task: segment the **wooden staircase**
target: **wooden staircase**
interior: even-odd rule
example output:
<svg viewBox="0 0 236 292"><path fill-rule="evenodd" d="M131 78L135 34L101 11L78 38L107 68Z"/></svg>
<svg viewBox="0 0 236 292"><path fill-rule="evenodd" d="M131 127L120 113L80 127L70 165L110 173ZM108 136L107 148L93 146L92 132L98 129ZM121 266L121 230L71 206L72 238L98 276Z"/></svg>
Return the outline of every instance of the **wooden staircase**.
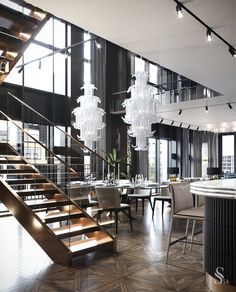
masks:
<svg viewBox="0 0 236 292"><path fill-rule="evenodd" d="M0 3L0 85L12 69L20 58L27 47L28 47L32 40L40 30L50 16L50 15L43 11L28 4L21 0L13 0L8 2L9 7L5 5Z"/></svg>
<svg viewBox="0 0 236 292"><path fill-rule="evenodd" d="M33 166L31 165L22 157L7 143L0 143L0 200L44 250L55 263L70 266L73 258L101 248L115 250L115 240L109 233L96 223L97 222L73 201L68 198L55 184L50 181Z"/></svg>

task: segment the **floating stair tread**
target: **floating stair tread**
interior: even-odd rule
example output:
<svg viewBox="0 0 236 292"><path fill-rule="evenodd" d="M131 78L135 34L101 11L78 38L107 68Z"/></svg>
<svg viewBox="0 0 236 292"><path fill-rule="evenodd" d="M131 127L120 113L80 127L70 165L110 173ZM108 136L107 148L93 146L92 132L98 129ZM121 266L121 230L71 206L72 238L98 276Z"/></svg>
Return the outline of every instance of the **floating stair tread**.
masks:
<svg viewBox="0 0 236 292"><path fill-rule="evenodd" d="M53 211L51 214L51 212L45 215L43 219L46 221L52 219L58 219L71 216L76 215L81 215L83 214L81 210L79 209L74 209L76 210L64 211Z"/></svg>
<svg viewBox="0 0 236 292"><path fill-rule="evenodd" d="M97 247L97 246L113 242L113 239L107 235L105 233L104 236L102 236L96 237L96 236L82 240L77 241L68 243L69 242L65 242L65 245L74 253L80 252L80 251ZM98 231L98 233L101 232L103 231Z"/></svg>
<svg viewBox="0 0 236 292"><path fill-rule="evenodd" d="M36 184L47 183L47 181L43 178L33 178L35 179L29 178L25 178L23 179L6 179L6 182L10 185L21 185L32 184Z"/></svg>
<svg viewBox="0 0 236 292"><path fill-rule="evenodd" d="M0 164L15 165L15 164L20 165L20 164L25 165L26 163L25 161L21 159L18 159L14 160L16 159L12 159L4 158L0 157Z"/></svg>
<svg viewBox="0 0 236 292"><path fill-rule="evenodd" d="M36 171L32 169L27 169L29 170L25 169L1 169L0 172L0 174L7 174L5 175L11 174L15 174L19 175L18 174L22 175L27 174L27 175L32 174L34 174Z"/></svg>
<svg viewBox="0 0 236 292"><path fill-rule="evenodd" d="M34 207L34 209L39 208L53 207L53 206L57 207L58 206L63 206L71 204L71 202L65 199L45 199L41 200L33 200L25 201L26 204L31 207Z"/></svg>
<svg viewBox="0 0 236 292"><path fill-rule="evenodd" d="M22 190L17 190L15 191L19 194L17 195L24 196L41 195L52 194L56 193L57 191L58 193L58 190L54 188L52 189L38 189Z"/></svg>
<svg viewBox="0 0 236 292"><path fill-rule="evenodd" d="M53 228L52 230L55 234L56 235L60 237L66 237L73 236L74 234L78 235L79 234L85 234L83 233L94 231L99 229L98 225L94 222L92 221L86 220L87 222L72 224L68 225L70 226L65 226L57 228Z"/></svg>

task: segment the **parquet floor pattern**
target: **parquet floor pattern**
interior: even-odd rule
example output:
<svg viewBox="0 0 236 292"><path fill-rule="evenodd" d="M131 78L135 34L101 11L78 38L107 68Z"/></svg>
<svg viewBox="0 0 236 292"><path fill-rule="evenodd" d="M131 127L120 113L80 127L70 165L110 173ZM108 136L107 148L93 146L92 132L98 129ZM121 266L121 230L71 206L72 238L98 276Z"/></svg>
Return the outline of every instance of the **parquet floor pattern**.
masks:
<svg viewBox="0 0 236 292"><path fill-rule="evenodd" d="M89 292L120 292L145 291L166 292L170 291L183 292L189 291L194 292L210 291L206 288L202 262L203 258L202 247L195 246L191 252L188 247L186 253L182 253L182 244L179 243L171 247L168 265L164 264L170 215L170 208L166 207L163 219L160 210L160 205L157 204L154 220L152 222L150 205L146 204L144 218L141 214L141 209L136 214L133 207L132 212L134 217L133 226L134 231L130 231L130 227L125 217L121 217L117 239L117 253L112 253L108 251L99 252L80 257L73 262L73 266L69 268L54 264L18 223L13 217L0 218L0 292L39 292L68 292L72 291ZM174 238L184 233L184 224L178 221L174 227ZM111 232L115 232L112 227Z"/></svg>

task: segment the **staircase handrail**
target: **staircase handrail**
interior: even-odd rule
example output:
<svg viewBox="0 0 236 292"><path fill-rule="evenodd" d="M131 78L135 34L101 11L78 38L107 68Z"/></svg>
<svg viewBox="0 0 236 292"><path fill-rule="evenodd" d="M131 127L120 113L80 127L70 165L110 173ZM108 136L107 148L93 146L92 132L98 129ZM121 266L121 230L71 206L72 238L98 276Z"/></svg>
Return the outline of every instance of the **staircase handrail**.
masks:
<svg viewBox="0 0 236 292"><path fill-rule="evenodd" d="M70 170L72 172L76 174L78 174L79 173L72 168L63 160L58 156L51 150L49 149L42 143L33 136L30 134L16 123L9 117L4 113L1 111L0 110L0 114L2 114L5 118L16 126L20 131L24 133L34 141L37 143L47 151L55 157L63 164L64 164L66 168Z"/></svg>
<svg viewBox="0 0 236 292"><path fill-rule="evenodd" d="M98 158L103 160L103 161L107 163L111 166L113 167L114 165L101 156L96 152L90 149L90 148L83 144L72 136L63 130L54 123L48 119L43 115L38 112L30 106L24 102L20 100L20 99L10 92L6 92L17 101L26 107L31 111L35 113L37 115L43 119L52 126L56 128L65 135L71 139L77 144L78 144L81 149L85 148L86 149L91 153L95 154Z"/></svg>

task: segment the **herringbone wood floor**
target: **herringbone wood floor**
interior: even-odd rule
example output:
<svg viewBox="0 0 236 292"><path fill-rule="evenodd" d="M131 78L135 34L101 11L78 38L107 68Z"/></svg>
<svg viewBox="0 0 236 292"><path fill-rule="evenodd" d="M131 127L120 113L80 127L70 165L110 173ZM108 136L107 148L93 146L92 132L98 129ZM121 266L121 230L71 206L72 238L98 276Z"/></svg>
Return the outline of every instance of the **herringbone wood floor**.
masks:
<svg viewBox="0 0 236 292"><path fill-rule="evenodd" d="M77 291L105 292L109 291L118 292L146 291L165 292L170 291L195 292L208 291L205 285L205 276L203 272L202 260L203 258L202 247L194 246L193 251L187 250L186 254L182 254L182 244L177 244L171 247L168 265L164 265L164 260L170 215L170 208L166 207L163 219L160 210L161 205L157 204L154 220L152 222L150 205L146 204L144 218L141 214L141 209L137 214L132 208L134 230L130 231L129 225L125 218L121 217L117 239L117 253L100 252L77 258L73 263L73 267L69 268L53 264L49 258L17 222L13 217L0 218L0 291L25 292L30 291L51 292L58 291L62 292ZM180 222L176 222L174 230L174 237L184 233L184 225Z"/></svg>

